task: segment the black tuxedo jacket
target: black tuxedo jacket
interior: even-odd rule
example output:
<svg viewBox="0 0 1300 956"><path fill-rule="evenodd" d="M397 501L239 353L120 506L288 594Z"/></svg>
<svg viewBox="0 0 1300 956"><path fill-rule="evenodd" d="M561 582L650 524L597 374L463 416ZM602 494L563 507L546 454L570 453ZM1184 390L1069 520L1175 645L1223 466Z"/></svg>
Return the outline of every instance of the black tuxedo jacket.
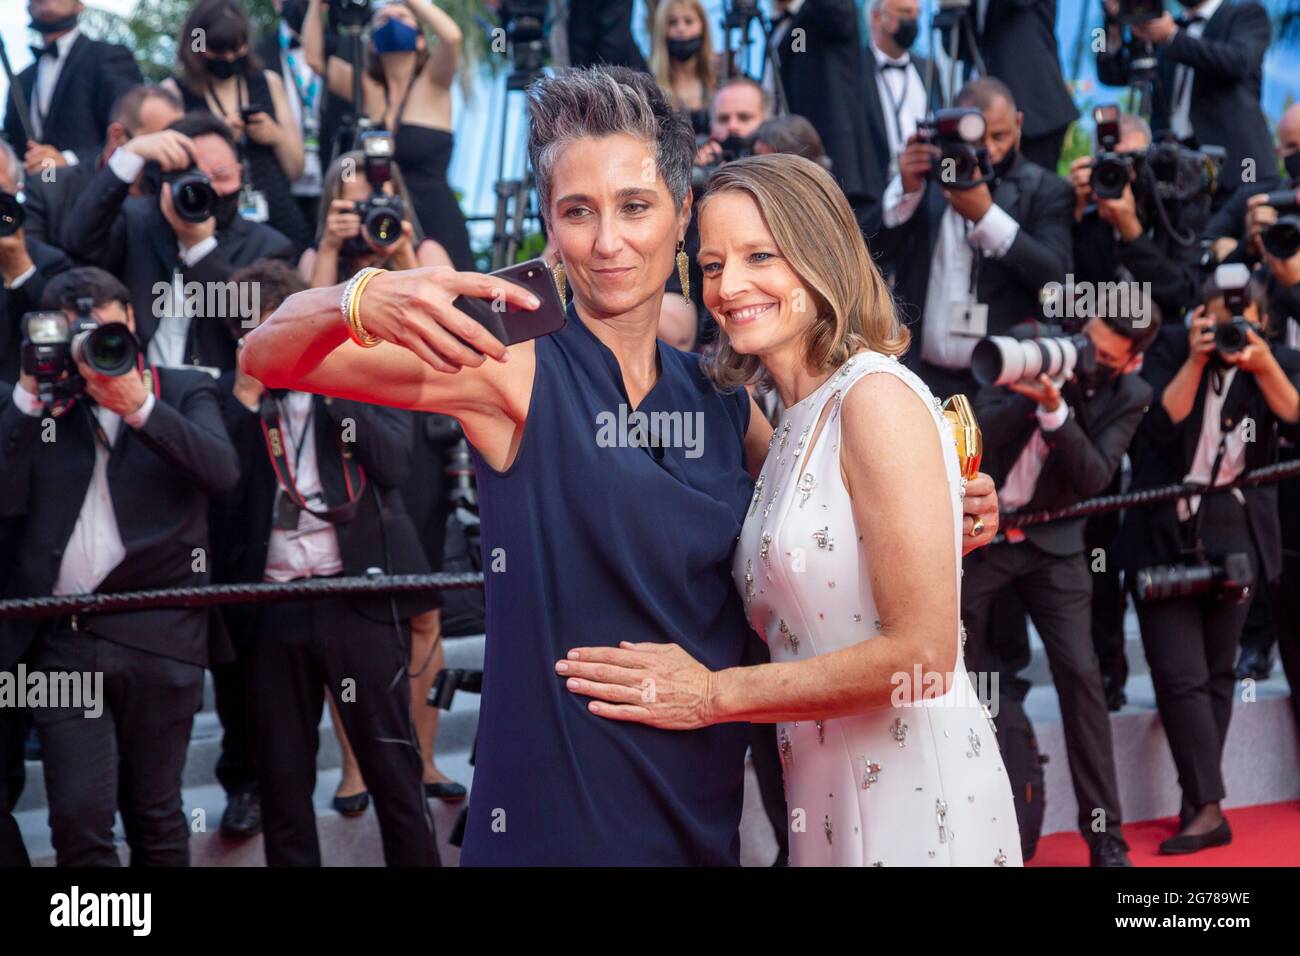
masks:
<svg viewBox="0 0 1300 956"><path fill-rule="evenodd" d="M1220 182L1220 195L1230 194L1243 183L1243 162L1253 160L1257 188L1270 188L1279 181L1270 133L1260 104L1263 59L1272 35L1267 10L1254 0L1224 0L1198 39L1181 29L1168 44L1159 46L1151 125L1156 132L1169 129L1176 66L1182 64L1194 68L1189 119L1197 144L1224 147L1228 155ZM1122 48L1097 54L1098 79L1106 85L1123 86L1130 82L1128 53Z"/></svg>
<svg viewBox="0 0 1300 956"><path fill-rule="evenodd" d="M41 136L41 141L60 150L94 151L103 143L112 107L118 98L130 88L143 82L140 71L130 51L124 46L90 39L83 34L78 36L69 49L57 79ZM26 148L26 137L11 98L6 97L7 104L4 125L5 137L21 156ZM17 81L27 101L29 113L34 111L33 96L38 65L33 63L17 75Z"/></svg>
<svg viewBox="0 0 1300 956"><path fill-rule="evenodd" d="M316 395L313 401L313 427L318 467L327 505L345 504L347 496L340 446L341 429L349 427L355 441L345 444L365 471L367 486L353 520L335 524L344 575L362 575L372 567L394 574L429 573L430 566L398 489L410 470L415 423L411 413L387 407ZM214 502L221 522L214 521L214 544L220 555L218 579L242 582L263 581L278 485L258 415L233 397L234 371L227 371L219 381L224 417L240 463L240 480L235 490ZM405 618L436 606L436 600L427 594L397 595L398 615ZM385 598L353 598L358 609L375 620L390 621L389 599Z"/></svg>
<svg viewBox="0 0 1300 956"><path fill-rule="evenodd" d="M1028 318L1041 317L1040 291L1047 282L1063 282L1072 265L1072 234L1074 194L1067 183L1020 156L993 190L993 201L1019 223L1020 228L1007 254L998 259L984 258L980 266L976 300L989 306L988 332L1003 333ZM927 288L940 221L948 205L939 186L928 180L920 204L908 221L894 228L882 228L871 247L880 254L881 264L895 275L895 293L905 317L912 317L912 345L907 354L909 365L920 361Z"/></svg>
<svg viewBox="0 0 1300 956"><path fill-rule="evenodd" d="M26 214L24 229L27 236L55 246L61 246L64 224L77 199L100 168L99 154L73 166L57 167L50 178L39 176L29 176L24 186Z"/></svg>
<svg viewBox="0 0 1300 956"><path fill-rule="evenodd" d="M1001 80L1011 89L1019 110L1024 113L1023 136L1037 137L1063 129L1078 117L1078 110L1064 82L1056 40L1057 0L989 0L983 28L976 39L988 74ZM963 58L969 66L974 60L963 47ZM977 23L975 4L969 9L973 24Z"/></svg>
<svg viewBox="0 0 1300 956"><path fill-rule="evenodd" d="M879 222L881 196L886 184L879 172L879 158L873 152L866 111L861 98L868 82L857 9L853 0L806 0L783 31L778 51L782 83L791 113L802 115L814 125L832 162L832 171L846 195L864 232L874 232ZM800 51L793 48L796 42L802 43ZM883 160L888 165L887 148Z"/></svg>
<svg viewBox="0 0 1300 956"><path fill-rule="evenodd" d="M101 592L207 584L211 559L207 520L208 496L228 492L238 481L238 463L222 419L215 381L203 372L171 368L158 370L160 393L146 424L138 430L122 423L108 460L108 483L126 556L98 588ZM81 400L55 422L55 441L44 441L45 416L27 416L12 403L12 386L0 382L0 513L23 518L7 596L49 596L56 582L64 552L76 523L94 471L96 442L89 402ZM114 642L202 666L209 664L207 609L152 609L139 611L79 616L82 628ZM0 646L0 666L17 661L38 630L37 618L15 622L5 645Z"/></svg>
<svg viewBox="0 0 1300 956"><path fill-rule="evenodd" d="M1134 461L1134 491L1180 481L1192 465L1204 420L1205 401L1211 376L1208 368L1203 372L1191 413L1181 422L1174 424L1158 399L1153 402L1139 433L1143 455ZM1127 571L1178 561L1182 545L1175 501L1127 510L1116 547ZM1249 471L1278 461L1280 436L1300 443L1300 424L1280 422L1270 409L1253 375L1238 370L1225 398L1221 414L1236 423L1248 416L1257 423L1255 440L1245 444L1245 471ZM1275 580L1282 571L1281 531L1278 513L1277 483L1243 488L1246 515L1266 579ZM1274 344L1273 353L1293 384L1300 389L1300 352ZM1184 332L1178 354L1180 366L1188 354L1187 338ZM1213 541L1206 540L1207 549L1213 551ZM1178 347L1172 336L1168 344Z"/></svg>
<svg viewBox="0 0 1300 956"><path fill-rule="evenodd" d="M26 312L40 309L43 292L49 278L70 268L72 263L62 251L33 238L25 232L25 245L37 271L31 278L15 289L0 288L0 380L12 382L17 380L20 361L20 345L22 337L22 317Z"/></svg>
<svg viewBox="0 0 1300 956"><path fill-rule="evenodd" d="M63 223L62 244L69 253L117 274L130 290L139 340L147 346L157 329L161 314L159 300L171 294L162 290L170 286L174 269L181 268L184 283L225 283L234 270L266 257L295 262L293 242L272 227L236 216L226 228L217 231L218 247L191 266L181 264L175 234L160 212L156 196L129 197L129 187L107 165L92 176ZM227 369L234 368L234 346L225 318L205 316L191 320L185 356L188 364Z"/></svg>
<svg viewBox="0 0 1300 956"><path fill-rule="evenodd" d="M888 104L882 103L878 83L879 68L868 38L863 56L864 64L864 90L869 142L869 157L875 167L873 174L882 191L889 180L890 153L888 128L893 122L892 115L887 115ZM909 71L914 71L924 86L928 63L926 59L911 52ZM939 76L936 72L933 86L929 91L928 107L932 110L939 108L942 104Z"/></svg>
<svg viewBox="0 0 1300 956"><path fill-rule="evenodd" d="M1150 386L1135 374L1123 374L1089 396L1073 382L1063 389L1063 398L1070 407L1067 421L1055 431L1042 433L1049 450L1027 510L1060 508L1102 493L1112 480L1153 396ZM973 404L982 431L986 453L981 467L1001 489L1009 473L1038 426L1035 401L1002 387L989 386L978 391ZM1067 556L1083 552L1085 518L1027 526L1024 530L1028 540L1050 555Z"/></svg>

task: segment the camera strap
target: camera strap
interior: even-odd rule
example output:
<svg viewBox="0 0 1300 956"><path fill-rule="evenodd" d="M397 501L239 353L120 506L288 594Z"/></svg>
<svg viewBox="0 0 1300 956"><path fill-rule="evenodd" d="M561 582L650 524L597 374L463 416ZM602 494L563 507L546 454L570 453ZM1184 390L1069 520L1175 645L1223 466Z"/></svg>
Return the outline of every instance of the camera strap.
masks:
<svg viewBox="0 0 1300 956"><path fill-rule="evenodd" d="M349 522L354 518L366 487L365 470L345 446L340 433L335 437L340 456L347 495L347 499L343 504L319 510L310 507L294 481L293 472L284 450L284 433L277 403L268 396L264 396L259 410L261 425L269 456L279 486L297 508L317 518L334 524ZM296 457L299 457L309 429L313 427L315 408L313 399L313 408L309 414L301 437L297 440Z"/></svg>
<svg viewBox="0 0 1300 956"><path fill-rule="evenodd" d="M410 94L419 75L419 71L415 70L410 77L399 101L396 113L392 116L390 131L394 137L394 147L397 133ZM390 101L385 85L385 116L387 120L387 111Z"/></svg>

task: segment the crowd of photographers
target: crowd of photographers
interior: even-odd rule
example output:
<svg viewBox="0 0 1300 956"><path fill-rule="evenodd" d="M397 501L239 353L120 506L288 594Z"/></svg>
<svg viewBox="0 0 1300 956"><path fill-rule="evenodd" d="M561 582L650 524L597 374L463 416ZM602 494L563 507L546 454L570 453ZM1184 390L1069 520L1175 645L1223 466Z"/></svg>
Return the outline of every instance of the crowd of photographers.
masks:
<svg viewBox="0 0 1300 956"><path fill-rule="evenodd" d="M33 28L44 36L5 116L0 166L0 575L7 598L440 569L449 519L443 460L460 439L451 420L297 393L271 393L236 369L240 336L297 289L340 283L367 266L473 265L465 221L448 184L452 85L463 39L455 22L431 1L277 0L278 32L259 40L238 0L196 0L184 24L175 76L147 86L127 51L80 34L78 0L29 0ZM618 62L650 72L697 129L696 189L719 164L753 153L793 152L819 162L836 176L913 332L907 361L939 397L969 396L1004 510L1055 512L1096 496L1187 483L1225 486L1256 469L1300 454L1300 106L1290 107L1271 134L1259 101L1269 19L1255 0L1187 1L1176 18L1151 0L1106 0L1098 76L1134 109L1096 108L1094 150L1057 175L1068 127L1079 118L1058 64L1054 0L979 0L943 8L924 26L915 0L779 0L767 8L734 1L714 24L698 0L648 2L648 57L633 42L633 3L568 0L549 39L556 63ZM11 810L21 792L24 751L40 750L58 863L115 864L114 817L120 812L134 863L178 864L189 860L180 782L206 667L212 669L224 739L216 774L229 796L221 831L232 839L263 832L270 864L319 864L312 795L321 711L328 700L345 762L335 807L364 813L372 797L390 864L438 861L427 800L465 797L432 761L437 710L424 705L443 658L434 598L340 598L205 610L161 609L0 622L0 670L104 674L104 718L86 722L76 706L0 707L0 864L26 860ZM1081 829L1095 866L1128 864L1109 715L1126 703L1125 608L1133 606L1181 790L1180 829L1161 850L1184 854L1230 841L1221 764L1237 678L1267 678L1276 648L1293 689L1300 683L1300 494L1295 479L1016 527L966 560L962 610L971 670L1000 676L997 723L1029 857L1042 819L1041 767L1024 710L1029 620L1043 641L1059 703ZM707 351L717 333L707 313L666 295L660 337L681 348ZM516 69L542 65L519 10L547 4L491 3L510 29ZM779 842L786 832L779 780L761 788ZM923 25L953 57L930 61L912 52ZM759 776L780 774L767 736L754 734ZM767 37L757 60L734 42L739 28ZM774 419L780 402L769 392L755 397ZM698 289L695 230L685 243Z"/></svg>

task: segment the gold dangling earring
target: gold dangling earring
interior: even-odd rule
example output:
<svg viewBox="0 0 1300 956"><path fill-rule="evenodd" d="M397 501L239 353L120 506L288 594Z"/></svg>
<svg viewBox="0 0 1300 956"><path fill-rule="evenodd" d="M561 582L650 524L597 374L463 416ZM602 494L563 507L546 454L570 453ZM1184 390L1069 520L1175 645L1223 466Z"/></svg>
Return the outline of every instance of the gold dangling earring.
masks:
<svg viewBox="0 0 1300 956"><path fill-rule="evenodd" d="M690 295L689 264L688 257L684 250L684 241L679 241L676 256L676 265L683 298L687 303L691 303Z"/></svg>
<svg viewBox="0 0 1300 956"><path fill-rule="evenodd" d="M567 278L565 268L562 261L557 260L555 264L551 269L553 277L562 306L567 308Z"/></svg>

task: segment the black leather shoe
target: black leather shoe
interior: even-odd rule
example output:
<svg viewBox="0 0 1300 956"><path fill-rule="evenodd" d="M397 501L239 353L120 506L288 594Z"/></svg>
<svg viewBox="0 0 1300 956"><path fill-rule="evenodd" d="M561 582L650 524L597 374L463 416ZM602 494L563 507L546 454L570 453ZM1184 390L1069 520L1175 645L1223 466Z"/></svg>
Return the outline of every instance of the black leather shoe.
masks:
<svg viewBox="0 0 1300 956"><path fill-rule="evenodd" d="M1092 844L1090 856L1090 866L1095 867L1131 867L1132 863L1128 856L1127 849L1122 841L1112 836L1103 836Z"/></svg>
<svg viewBox="0 0 1300 956"><path fill-rule="evenodd" d="M220 831L223 836L232 839L248 839L261 832L262 828L260 801L256 793L243 792L230 795L221 820Z"/></svg>
<svg viewBox="0 0 1300 956"><path fill-rule="evenodd" d="M423 783L425 794L427 799L438 799L447 802L458 802L464 800L467 795L467 790L461 783L454 782L447 782Z"/></svg>
<svg viewBox="0 0 1300 956"><path fill-rule="evenodd" d="M360 815L365 813L369 806L370 798L368 791L364 791L350 796L340 796L336 794L333 798L332 803L333 808L342 815L351 817Z"/></svg>
<svg viewBox="0 0 1300 956"><path fill-rule="evenodd" d="M1194 835L1179 834L1162 842L1159 847L1159 853L1167 855L1188 854L1212 847L1229 844L1232 839L1232 833L1225 817L1216 828L1206 833Z"/></svg>
<svg viewBox="0 0 1300 956"><path fill-rule="evenodd" d="M1273 657L1271 649L1260 650L1252 647L1243 647L1240 652L1235 672L1237 680L1252 679L1258 682L1266 681L1270 678L1273 667Z"/></svg>

